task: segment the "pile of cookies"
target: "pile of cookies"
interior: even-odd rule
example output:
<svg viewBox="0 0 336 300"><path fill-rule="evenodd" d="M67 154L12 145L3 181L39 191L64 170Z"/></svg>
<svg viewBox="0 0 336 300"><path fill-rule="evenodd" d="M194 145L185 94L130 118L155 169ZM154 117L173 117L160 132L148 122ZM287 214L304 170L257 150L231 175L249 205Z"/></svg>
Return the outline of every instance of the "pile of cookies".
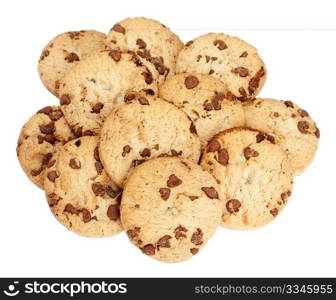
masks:
<svg viewBox="0 0 336 300"><path fill-rule="evenodd" d="M43 50L38 65L41 80L48 90L59 98L60 106L47 106L38 111L22 128L17 148L17 155L23 169L32 182L44 190L51 210L56 219L73 232L88 237L106 237L115 235L124 230L132 243L148 255L163 262L179 262L196 255L213 235L220 224L229 229L255 229L272 221L285 206L292 191L293 177L303 172L311 162L317 149L320 133L310 115L291 101L256 98L266 80L266 68L256 49L239 38L219 33L204 34L184 44L177 35L155 20L144 18L129 18L115 24L107 35L93 30L62 33L50 41Z"/></svg>

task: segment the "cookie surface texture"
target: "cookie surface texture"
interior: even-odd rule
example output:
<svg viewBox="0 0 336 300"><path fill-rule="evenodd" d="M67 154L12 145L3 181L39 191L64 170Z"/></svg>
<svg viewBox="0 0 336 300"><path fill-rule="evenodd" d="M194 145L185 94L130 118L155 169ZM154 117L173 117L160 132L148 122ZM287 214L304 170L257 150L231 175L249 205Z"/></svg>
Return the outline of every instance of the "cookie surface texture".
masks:
<svg viewBox="0 0 336 300"><path fill-rule="evenodd" d="M69 124L74 128L74 132L79 136L84 135L91 135L99 133L101 126L114 107L124 103L124 99L125 93L131 90L145 90L150 94L157 93L157 85L154 80L151 72L139 62L136 55L127 53L122 53L116 50L104 51L91 56L74 66L62 79L60 89L60 100L61 108Z"/></svg>
<svg viewBox="0 0 336 300"><path fill-rule="evenodd" d="M22 129L18 140L17 153L20 164L26 174L31 181L39 187L43 189L44 183L44 173L46 168L52 159L57 147L74 138L74 135L71 130L64 117L62 112L58 106L47 106L40 110L26 122Z"/></svg>
<svg viewBox="0 0 336 300"><path fill-rule="evenodd" d="M177 35L159 22L155 20L141 17L136 18L129 18L116 23L111 29L107 36L106 43L107 47L124 51L130 50L136 52L140 57L151 65L151 71L157 73L159 84L167 78L175 74L176 59L179 52L182 48L183 44Z"/></svg>
<svg viewBox="0 0 336 300"><path fill-rule="evenodd" d="M242 40L238 38L220 33L210 33L201 36L187 43L178 56L176 69L176 73L195 72L208 74L220 80L224 83L231 94L231 98L237 99L243 101L255 97L259 92L264 84L266 77L266 71L264 63L258 54L257 49Z"/></svg>
<svg viewBox="0 0 336 300"><path fill-rule="evenodd" d="M105 49L105 43L106 35L100 32L93 30L83 30L81 31L74 31L62 33L51 40L43 50L40 57L38 65L38 69L41 80L47 89L56 96L58 96L58 92L61 78L62 78L68 69L69 69L87 56Z"/></svg>
<svg viewBox="0 0 336 300"><path fill-rule="evenodd" d="M176 158L158 158L150 160L137 167L127 181L123 195L121 207L121 221L131 242L142 250L144 254L161 261L170 263L183 261L197 254L200 249L204 247L215 231L220 222L222 204L217 191L217 184L215 179L198 165L187 160Z"/></svg>
<svg viewBox="0 0 336 300"><path fill-rule="evenodd" d="M312 118L309 116L308 112L299 107L291 101L282 101L274 99L257 99L252 102L247 103L244 107L246 119L246 126L267 132L273 135L278 143L287 153L289 158L295 175L301 174L312 161L317 150L320 134L320 132Z"/></svg>
<svg viewBox="0 0 336 300"><path fill-rule="evenodd" d="M119 214L119 196L120 192L116 186L108 177L100 161L98 150L98 137L92 136L85 136L71 141L59 148L52 166L45 171L45 190L48 203L53 214L59 222L72 231L80 235L88 237L104 237L114 235L122 231Z"/></svg>
<svg viewBox="0 0 336 300"><path fill-rule="evenodd" d="M290 195L293 177L291 167L286 154L279 145L275 144L273 137L259 131L245 128L234 128L222 132L216 135L209 143L203 154L201 164L205 170L209 171L219 182L219 194L225 198L223 207L222 224L224 227L232 229L253 229L264 225L272 221L281 211L287 202Z"/></svg>
<svg viewBox="0 0 336 300"><path fill-rule="evenodd" d="M132 93L125 96L126 104L120 106L113 111L106 120L102 129L99 149L102 162L111 179L120 186L122 186L130 170L146 160L161 156L178 156L183 157L195 162L198 162L200 155L200 142L193 123L184 112L180 110L173 105L161 99L153 97L146 97L139 93L136 94Z"/></svg>
<svg viewBox="0 0 336 300"><path fill-rule="evenodd" d="M164 82L159 89L159 96L164 99L172 103L186 112L193 121L201 141L202 147L205 147L207 143L213 136L219 132L233 127L244 126L245 122L244 112L240 101L226 99L227 90L223 83L209 75L194 73L184 73L178 74Z"/></svg>

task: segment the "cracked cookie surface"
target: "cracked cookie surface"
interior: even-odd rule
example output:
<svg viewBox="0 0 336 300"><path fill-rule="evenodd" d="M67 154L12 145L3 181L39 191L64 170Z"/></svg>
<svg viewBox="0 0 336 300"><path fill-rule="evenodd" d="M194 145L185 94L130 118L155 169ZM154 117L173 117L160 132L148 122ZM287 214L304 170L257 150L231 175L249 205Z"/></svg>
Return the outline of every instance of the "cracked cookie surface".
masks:
<svg viewBox="0 0 336 300"><path fill-rule="evenodd" d="M287 153L295 175L301 174L309 165L312 162L318 147L320 132L312 118L309 116L308 112L302 109L291 101L284 101L273 99L256 99L252 102L249 102L244 105L245 116L246 120L246 126L254 128L272 134L277 142Z"/></svg>
<svg viewBox="0 0 336 300"><path fill-rule="evenodd" d="M176 69L176 73L193 72L208 74L220 80L225 84L230 95L229 99L236 99L241 101L245 101L256 96L259 92L264 84L266 77L266 69L264 63L258 54L257 49L247 43L239 38L219 33L210 33L198 37L188 42L178 55Z"/></svg>
<svg viewBox="0 0 336 300"><path fill-rule="evenodd" d="M107 175L101 163L98 151L98 137L92 136L85 136L71 141L59 148L49 167L45 170L45 192L48 203L53 214L60 223L70 230L80 235L88 237L103 237L115 235L122 231L122 227L120 221L119 211L120 191Z"/></svg>
<svg viewBox="0 0 336 300"><path fill-rule="evenodd" d="M185 159L179 158L164 157L150 160L135 168L127 181L123 194L121 206L121 220L130 241L140 249L144 254L161 261L170 263L183 261L197 254L199 250L203 248L207 242L213 235L220 222L222 204L218 193L216 180L198 165Z"/></svg>
<svg viewBox="0 0 336 300"><path fill-rule="evenodd" d="M175 34L165 26L156 20L140 17L125 19L115 24L107 35L106 42L107 47L124 51L130 50L136 52L143 60L148 62L152 72L158 74L157 78L159 83L163 82L167 78L175 74L176 59L179 52L182 48L183 44L177 35Z"/></svg>
<svg viewBox="0 0 336 300"><path fill-rule="evenodd" d="M184 112L180 110L174 105L156 97L148 97L142 93L130 93L126 95L124 100L125 104L118 107L112 112L106 120L101 131L99 149L101 158L106 170L110 176L119 186L123 185L126 178L131 169L145 161L160 156L178 156L186 158L195 162L198 162L200 155L200 141L193 123Z"/></svg>
<svg viewBox="0 0 336 300"><path fill-rule="evenodd" d="M43 50L40 57L38 67L39 74L42 82L48 90L56 96L58 96L58 92L61 78L63 77L67 70L90 54L96 53L105 49L105 41L106 35L100 32L93 30L83 30L81 31L73 31L60 34L51 40Z"/></svg>
<svg viewBox="0 0 336 300"><path fill-rule="evenodd" d="M207 146L203 154L201 165L204 169L211 173L217 180L219 185L219 193L224 199L222 219L222 225L227 228L234 229L253 229L264 225L270 222L279 214L286 204L291 193L291 189L293 181L292 169L286 154L279 145L275 143L274 137L268 134L257 130L246 128L233 128L222 132L214 136Z"/></svg>
<svg viewBox="0 0 336 300"><path fill-rule="evenodd" d="M64 117L62 112L58 106L47 106L40 110L27 121L21 130L18 141L17 154L20 164L26 174L31 181L39 187L43 189L44 183L44 174L45 170L52 159L55 152L59 146L75 137Z"/></svg>

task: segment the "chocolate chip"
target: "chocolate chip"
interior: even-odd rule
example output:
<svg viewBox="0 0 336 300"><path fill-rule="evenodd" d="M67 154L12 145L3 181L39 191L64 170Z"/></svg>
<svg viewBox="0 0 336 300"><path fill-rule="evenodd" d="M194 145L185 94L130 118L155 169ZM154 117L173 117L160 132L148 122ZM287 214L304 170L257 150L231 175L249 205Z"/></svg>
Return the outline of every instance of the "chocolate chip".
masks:
<svg viewBox="0 0 336 300"><path fill-rule="evenodd" d="M136 45L140 48L138 49L142 49L146 48L147 44L141 39L137 39L136 41Z"/></svg>
<svg viewBox="0 0 336 300"><path fill-rule="evenodd" d="M218 150L218 157L216 159L218 162L224 166L226 166L228 164L229 160L229 156L228 152L225 148Z"/></svg>
<svg viewBox="0 0 336 300"><path fill-rule="evenodd" d="M168 180L167 182L167 186L172 188L178 186L182 184L182 180L178 178L175 174L171 174L173 175L170 175Z"/></svg>
<svg viewBox="0 0 336 300"><path fill-rule="evenodd" d="M143 160L133 160L131 166L134 167L135 167L143 163L144 162L145 162L144 158Z"/></svg>
<svg viewBox="0 0 336 300"><path fill-rule="evenodd" d="M198 196L189 196L189 198L192 202L193 201L199 198Z"/></svg>
<svg viewBox="0 0 336 300"><path fill-rule="evenodd" d="M109 218L109 219L114 221L118 220L118 219L120 215L119 205L115 204L109 206L107 211L107 215Z"/></svg>
<svg viewBox="0 0 336 300"><path fill-rule="evenodd" d="M63 94L62 96L61 94L60 101L60 105L69 105L71 102L71 98L69 94Z"/></svg>
<svg viewBox="0 0 336 300"><path fill-rule="evenodd" d="M99 102L97 103L92 107L92 111L90 112L95 113L100 113L101 110L104 106L104 104Z"/></svg>
<svg viewBox="0 0 336 300"><path fill-rule="evenodd" d="M71 158L73 159L70 159L69 166L73 169L79 169L81 168L81 164L79 160L75 158Z"/></svg>
<svg viewBox="0 0 336 300"><path fill-rule="evenodd" d="M305 134L309 133L308 132L309 127L309 123L306 121L299 121L297 125L298 130L302 133Z"/></svg>
<svg viewBox="0 0 336 300"><path fill-rule="evenodd" d="M260 143L261 142L266 138L264 134L260 133L259 132L256 136L256 143Z"/></svg>
<svg viewBox="0 0 336 300"><path fill-rule="evenodd" d="M118 196L119 192L115 190L114 190L112 186L107 186L106 189L106 193L107 193L109 197L114 198L116 198Z"/></svg>
<svg viewBox="0 0 336 300"><path fill-rule="evenodd" d="M238 74L241 77L247 77L249 74L249 70L247 68L243 67L236 67L238 68L234 68L232 71L232 73Z"/></svg>
<svg viewBox="0 0 336 300"><path fill-rule="evenodd" d="M55 165L56 161L57 160L51 160L47 165L47 166L45 167L50 168Z"/></svg>
<svg viewBox="0 0 336 300"><path fill-rule="evenodd" d="M213 44L215 46L220 50L223 50L227 48L227 47L226 43L222 40L217 39L217 40L214 41Z"/></svg>
<svg viewBox="0 0 336 300"><path fill-rule="evenodd" d="M93 131L89 130L85 130L83 133L83 136L95 136L95 133Z"/></svg>
<svg viewBox="0 0 336 300"><path fill-rule="evenodd" d="M320 130L316 127L315 133L314 133L317 138L320 138Z"/></svg>
<svg viewBox="0 0 336 300"><path fill-rule="evenodd" d="M51 111L49 114L49 118L53 121L56 121L60 119L63 115L62 111L60 110L53 110L55 111Z"/></svg>
<svg viewBox="0 0 336 300"><path fill-rule="evenodd" d="M143 157L150 157L151 156L151 152L150 149L146 148L145 148L140 152L140 156Z"/></svg>
<svg viewBox="0 0 336 300"><path fill-rule="evenodd" d="M139 97L138 100L138 102L142 105L149 105L149 102L147 98L143 97Z"/></svg>
<svg viewBox="0 0 336 300"><path fill-rule="evenodd" d="M59 201L63 199L55 193L52 193L47 195L47 200L50 207L53 207L58 204Z"/></svg>
<svg viewBox="0 0 336 300"><path fill-rule="evenodd" d="M284 105L285 103L286 107L289 107L294 108L294 105L292 101L284 101Z"/></svg>
<svg viewBox="0 0 336 300"><path fill-rule="evenodd" d="M276 118L280 116L281 115L277 112L274 112L273 114L275 118L276 116Z"/></svg>
<svg viewBox="0 0 336 300"><path fill-rule="evenodd" d="M78 148L81 144L81 140L77 140L75 143L75 144Z"/></svg>
<svg viewBox="0 0 336 300"><path fill-rule="evenodd" d="M170 239L173 238L169 235L165 235L159 239L157 243L157 248L159 249L161 247L165 248L169 248L171 247L170 243Z"/></svg>
<svg viewBox="0 0 336 300"><path fill-rule="evenodd" d="M257 72L254 77L251 78L249 82L248 89L250 95L252 95L259 86L260 80L266 73L263 67L261 67Z"/></svg>
<svg viewBox="0 0 336 300"><path fill-rule="evenodd" d="M167 200L169 198L170 194L170 192L171 192L169 188L160 188L159 191L160 195L163 200Z"/></svg>
<svg viewBox="0 0 336 300"><path fill-rule="evenodd" d="M200 251L196 248L191 248L190 251L193 255L195 255Z"/></svg>
<svg viewBox="0 0 336 300"><path fill-rule="evenodd" d="M265 134L267 140L273 144L275 144L275 137L271 135L267 134Z"/></svg>
<svg viewBox="0 0 336 300"><path fill-rule="evenodd" d="M130 229L126 231L127 236L131 239L133 239L138 236L138 235L140 232L140 227L135 227L134 229Z"/></svg>
<svg viewBox="0 0 336 300"><path fill-rule="evenodd" d="M30 171L32 172L30 172L33 177L37 176L44 170L43 167L38 168L40 169L34 169Z"/></svg>
<svg viewBox="0 0 336 300"><path fill-rule="evenodd" d="M97 172L98 175L101 175L103 171L104 168L103 167L102 163L100 161L96 161L95 164L95 168Z"/></svg>
<svg viewBox="0 0 336 300"><path fill-rule="evenodd" d="M201 190L206 194L208 198L213 199L218 199L218 193L214 187L202 187Z"/></svg>
<svg viewBox="0 0 336 300"><path fill-rule="evenodd" d="M119 33L125 34L126 31L125 28L120 25L121 24L116 23L112 28L111 30L115 31Z"/></svg>
<svg viewBox="0 0 336 300"><path fill-rule="evenodd" d="M41 133L46 134L52 134L55 130L55 126L54 122L51 122L45 125L40 125L39 128Z"/></svg>
<svg viewBox="0 0 336 300"><path fill-rule="evenodd" d="M247 57L248 56L248 52L246 51L245 51L239 56L242 57Z"/></svg>
<svg viewBox="0 0 336 300"><path fill-rule="evenodd" d="M309 116L308 112L302 109L299 109L298 112L301 117L309 117Z"/></svg>
<svg viewBox="0 0 336 300"><path fill-rule="evenodd" d="M52 107L51 106L47 106L43 108L36 113L39 113L49 115L49 114L52 110Z"/></svg>
<svg viewBox="0 0 336 300"><path fill-rule="evenodd" d="M134 94L127 94L126 96L125 94L124 101L126 103L131 103L136 97L136 95Z"/></svg>
<svg viewBox="0 0 336 300"><path fill-rule="evenodd" d="M240 101L247 101L247 94L246 90L242 87L241 86L238 90L238 92L239 92L241 96L240 96L236 98Z"/></svg>
<svg viewBox="0 0 336 300"><path fill-rule="evenodd" d="M142 248L141 249L144 254L151 256L155 254L155 248L152 244L148 244L146 245Z"/></svg>
<svg viewBox="0 0 336 300"><path fill-rule="evenodd" d="M121 58L121 52L118 50L113 50L109 51L109 54L108 54L114 61L119 62Z"/></svg>
<svg viewBox="0 0 336 300"><path fill-rule="evenodd" d="M53 155L52 153L48 153L44 155L42 161L42 166L44 166L44 167L48 165L49 162L53 156Z"/></svg>
<svg viewBox="0 0 336 300"><path fill-rule="evenodd" d="M77 214L80 212L71 204L69 203L65 206L64 211L65 212L72 214Z"/></svg>
<svg viewBox="0 0 336 300"><path fill-rule="evenodd" d="M192 134L197 134L197 131L195 126L193 122L191 120L191 124L189 128L189 129Z"/></svg>
<svg viewBox="0 0 336 300"><path fill-rule="evenodd" d="M185 233L188 231L186 228L180 225L179 226L175 228L174 232L176 240L177 239L185 238L187 237Z"/></svg>
<svg viewBox="0 0 336 300"><path fill-rule="evenodd" d="M197 77L190 75L185 78L185 87L188 89L192 89L196 87L199 83L199 81Z"/></svg>
<svg viewBox="0 0 336 300"><path fill-rule="evenodd" d="M279 209L275 208L271 210L270 209L270 213L274 216L272 217L276 217L278 214L278 210Z"/></svg>
<svg viewBox="0 0 336 300"><path fill-rule="evenodd" d="M151 72L149 71L145 72L142 72L141 75L143 75L146 83L149 84L151 84L153 81L153 77Z"/></svg>
<svg viewBox="0 0 336 300"><path fill-rule="evenodd" d="M281 193L281 198L283 203L287 203L286 202L288 198L291 194L291 191L289 191Z"/></svg>
<svg viewBox="0 0 336 300"><path fill-rule="evenodd" d="M122 156L124 157L129 153L131 153L129 152L133 149L128 145L124 146L123 149Z"/></svg>
<svg viewBox="0 0 336 300"><path fill-rule="evenodd" d="M174 149L172 149L171 152L171 156L174 157L181 156L183 152L181 151L183 150L177 151Z"/></svg>
<svg viewBox="0 0 336 300"><path fill-rule="evenodd" d="M143 90L146 94L147 95L155 95L155 92L151 89L143 89Z"/></svg>
<svg viewBox="0 0 336 300"><path fill-rule="evenodd" d="M106 190L105 186L100 183L93 183L91 186L93 193L97 196L104 196L106 191Z"/></svg>
<svg viewBox="0 0 336 300"><path fill-rule="evenodd" d="M243 154L246 160L248 160L252 157L256 157L260 154L258 152L249 147L245 147L243 151Z"/></svg>
<svg viewBox="0 0 336 300"><path fill-rule="evenodd" d="M191 238L191 242L196 245L200 245L204 242L202 240L203 238L203 233L201 229L199 228L197 228L197 231L193 233Z"/></svg>
<svg viewBox="0 0 336 300"><path fill-rule="evenodd" d="M52 144L54 144L56 140L56 139L53 134L47 134L46 136L45 134L44 140L49 143Z"/></svg>
<svg viewBox="0 0 336 300"><path fill-rule="evenodd" d="M237 213L239 210L241 206L241 202L238 200L236 199L232 199L226 202L226 208L228 212L232 214L233 213Z"/></svg>
<svg viewBox="0 0 336 300"><path fill-rule="evenodd" d="M98 146L96 146L94 150L94 158L96 161L100 161L99 152Z"/></svg>
<svg viewBox="0 0 336 300"><path fill-rule="evenodd" d="M69 55L65 57L64 60L65 60L69 63L73 63L74 61L78 61L80 60L77 54L73 52L72 52L68 54Z"/></svg>
<svg viewBox="0 0 336 300"><path fill-rule="evenodd" d="M90 210L88 210L84 208L80 211L82 211L82 216L84 224L85 223L89 223L87 222L91 221L91 215L89 211Z"/></svg>
<svg viewBox="0 0 336 300"><path fill-rule="evenodd" d="M191 41L189 41L184 45L188 47L189 46L193 44L193 43L192 39Z"/></svg>
<svg viewBox="0 0 336 300"><path fill-rule="evenodd" d="M212 69L210 69L208 73L210 75L212 75L215 71Z"/></svg>
<svg viewBox="0 0 336 300"><path fill-rule="evenodd" d="M208 102L208 100L206 100L203 104L204 110L209 111L213 110L213 108L212 103Z"/></svg>
<svg viewBox="0 0 336 300"><path fill-rule="evenodd" d="M55 180L59 177L56 171L51 171L47 174L47 178L50 180L48 181L55 182Z"/></svg>
<svg viewBox="0 0 336 300"><path fill-rule="evenodd" d="M44 140L44 137L40 135L37 136L38 140L38 144L42 144Z"/></svg>

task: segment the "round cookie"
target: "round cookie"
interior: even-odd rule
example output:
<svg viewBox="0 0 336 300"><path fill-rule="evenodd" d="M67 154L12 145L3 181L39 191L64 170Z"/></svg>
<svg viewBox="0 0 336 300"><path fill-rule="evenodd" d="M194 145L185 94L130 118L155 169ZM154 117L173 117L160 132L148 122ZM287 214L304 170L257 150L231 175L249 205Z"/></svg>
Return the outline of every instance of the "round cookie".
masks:
<svg viewBox="0 0 336 300"><path fill-rule="evenodd" d="M75 31L62 33L51 40L43 50L39 60L38 69L41 80L47 89L57 97L61 78L64 76L65 72L79 61L91 54L96 53L105 49L105 43L106 35L102 33L92 30L84 30L80 31Z"/></svg>
<svg viewBox="0 0 336 300"><path fill-rule="evenodd" d="M224 82L230 94L229 99L237 99L243 101L253 98L258 94L264 84L266 77L266 71L264 63L257 53L257 49L238 38L220 33L210 33L201 36L187 43L178 55L176 69L176 73L191 72L195 72L208 74Z"/></svg>
<svg viewBox="0 0 336 300"><path fill-rule="evenodd" d="M101 131L99 149L102 162L106 170L112 179L117 185L122 186L129 172L132 168L146 160L161 156L181 156L197 163L200 156L200 142L193 123L184 112L175 107L174 105L158 98L150 97L146 97L141 93L130 93L125 96L125 104L113 110L113 111L106 120Z"/></svg>
<svg viewBox="0 0 336 300"><path fill-rule="evenodd" d="M58 146L74 138L74 135L71 130L64 117L62 112L58 106L47 106L40 110L28 120L23 127L18 140L17 155L22 168L30 180L39 187L43 189L44 181L44 171L52 158L55 151Z"/></svg>
<svg viewBox="0 0 336 300"><path fill-rule="evenodd" d="M106 44L108 48L124 51L130 50L136 52L143 60L148 62L152 66L150 71L158 73L158 81L161 83L168 77L175 74L175 68L177 55L184 45L177 35L159 22L155 20L141 17L125 19L115 24L107 35Z"/></svg>
<svg viewBox="0 0 336 300"><path fill-rule="evenodd" d="M107 175L100 161L98 150L98 144L99 138L94 136L85 136L71 141L58 149L55 159L51 161L49 166L45 174L45 190L48 203L52 212L58 221L70 230L80 235L88 237L104 237L114 235L122 231L119 214L119 196L120 192L116 186Z"/></svg>
<svg viewBox="0 0 336 300"><path fill-rule="evenodd" d="M161 261L171 263L183 261L198 253L212 236L220 222L220 218L222 211L222 204L217 191L217 184L215 179L198 165L182 158L165 157L149 160L135 169L127 181L123 194L121 205L121 218L123 226L132 243L141 249L144 254Z"/></svg>
<svg viewBox="0 0 336 300"><path fill-rule="evenodd" d="M216 133L233 127L244 126L245 122L244 115L244 111L240 102L235 100L229 100L225 99L227 91L225 85L220 81L214 78L209 75L196 73L181 73L169 79L162 84L159 89L159 96L164 99L174 104L188 114L194 123L203 148L205 147L207 143Z"/></svg>
<svg viewBox="0 0 336 300"><path fill-rule="evenodd" d="M124 102L124 97L125 93L131 90L137 91L144 90L151 95L157 93L157 85L151 72L139 60L135 54L126 53L122 53L117 50L110 50L101 52L93 55L80 62L68 71L61 81L60 92L60 100L61 108L67 120L75 132L78 136L87 135L98 134L102 124L113 108Z"/></svg>
<svg viewBox="0 0 336 300"><path fill-rule="evenodd" d="M291 193L291 188L293 179L291 166L285 153L280 146L275 143L273 137L265 133L253 129L243 128L234 128L222 132L213 137L203 154L201 164L205 170L209 171L217 180L219 184L218 193L225 198L223 209L222 224L225 228L236 229L253 229L265 225L274 219L281 211L285 205Z"/></svg>
<svg viewBox="0 0 336 300"><path fill-rule="evenodd" d="M304 171L307 166L311 163L317 150L320 134L319 130L314 122L307 112L299 107L291 101L283 101L272 99L257 99L252 102L246 103L246 106L244 107L246 119L246 126L261 130L274 135L276 141L287 153L293 169L294 175L298 175Z"/></svg>

